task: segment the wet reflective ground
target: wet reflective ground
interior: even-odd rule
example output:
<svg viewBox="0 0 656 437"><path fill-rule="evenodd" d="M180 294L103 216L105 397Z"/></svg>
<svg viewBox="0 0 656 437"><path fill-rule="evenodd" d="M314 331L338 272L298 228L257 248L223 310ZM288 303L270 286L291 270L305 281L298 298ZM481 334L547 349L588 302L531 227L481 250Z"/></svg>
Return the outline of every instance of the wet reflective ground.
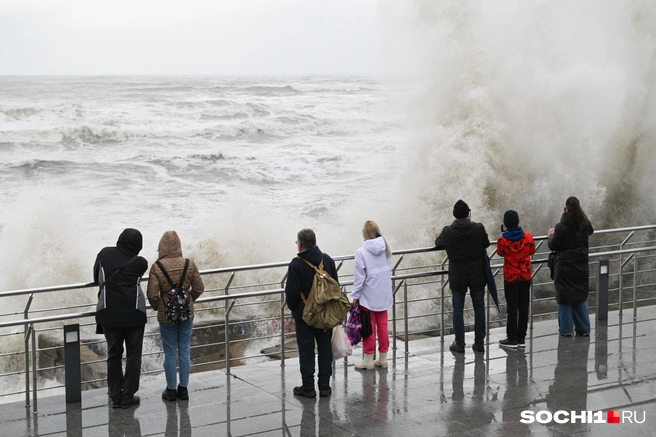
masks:
<svg viewBox="0 0 656 437"><path fill-rule="evenodd" d="M294 397L291 389L301 381L296 359L288 359L283 369L277 361L234 367L230 377L221 371L192 374L190 386L190 401L171 403L160 400L165 379L143 383L140 392L142 405L130 410L111 410L104 390L84 391L82 403L66 405L63 396L40 397L38 415L27 417L23 403L3 405L0 411L0 435L7 436L231 436L568 436L656 436L656 308L639 308L638 324L631 323L632 311L625 312L624 324L620 330L617 313L611 313L608 324L596 323L590 337L565 338L557 335L556 321L538 322L525 351L500 349L496 343L505 336L502 328L491 331L489 346L484 354L475 354L469 347L464 355L447 351L452 338L447 336L443 349L439 338L425 338L410 342L407 358L400 340L395 360L387 370L357 371L352 367L360 356L336 362L330 398L307 399ZM609 423L521 423L522 411L529 410L543 420L556 411L599 411L611 409L645 423ZM606 411L591 418L607 418ZM467 342L472 343L474 333L468 333ZM358 347L353 355L362 354Z"/></svg>

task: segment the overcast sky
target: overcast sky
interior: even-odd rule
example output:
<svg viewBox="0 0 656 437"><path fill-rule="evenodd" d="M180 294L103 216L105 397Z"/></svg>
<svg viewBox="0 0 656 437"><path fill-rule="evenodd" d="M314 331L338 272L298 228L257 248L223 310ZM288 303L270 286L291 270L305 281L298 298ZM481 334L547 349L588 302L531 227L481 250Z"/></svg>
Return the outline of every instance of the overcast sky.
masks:
<svg viewBox="0 0 656 437"><path fill-rule="evenodd" d="M83 74L295 74L374 73L378 70L381 53L380 5L378 0L0 0L0 75Z"/></svg>

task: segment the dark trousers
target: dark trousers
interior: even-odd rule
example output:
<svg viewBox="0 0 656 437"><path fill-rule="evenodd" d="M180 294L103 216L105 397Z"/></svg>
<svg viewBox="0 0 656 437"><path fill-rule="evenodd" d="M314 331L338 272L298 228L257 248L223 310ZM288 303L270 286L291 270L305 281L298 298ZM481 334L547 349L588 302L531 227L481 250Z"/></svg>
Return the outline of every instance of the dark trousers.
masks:
<svg viewBox="0 0 656 437"><path fill-rule="evenodd" d="M332 331L331 329L324 330L320 329L316 329L307 325L303 320L295 320L296 326L296 336L299 352L299 358L303 387L308 390L314 388L315 358L314 350L316 341L318 356L318 387L328 387L330 384L330 378L332 375L332 349L331 345Z"/></svg>
<svg viewBox="0 0 656 437"><path fill-rule="evenodd" d="M141 368L142 348L145 325L140 325L133 327L115 327L103 326L104 333L107 343L107 374L109 394L112 400L120 400L121 397L129 399L138 391ZM125 373L123 372L122 363L122 358L124 350L124 342L126 351L126 362Z"/></svg>
<svg viewBox="0 0 656 437"><path fill-rule="evenodd" d="M479 290L471 290L470 294L474 311L475 327L475 344L479 346L484 346L485 333L485 289ZM465 335L464 312L464 308L466 292L452 291L453 322L456 345L465 347Z"/></svg>
<svg viewBox="0 0 656 437"><path fill-rule="evenodd" d="M507 304L507 335L508 339L521 342L525 339L527 331L531 280L511 282L504 281L504 287L505 297Z"/></svg>

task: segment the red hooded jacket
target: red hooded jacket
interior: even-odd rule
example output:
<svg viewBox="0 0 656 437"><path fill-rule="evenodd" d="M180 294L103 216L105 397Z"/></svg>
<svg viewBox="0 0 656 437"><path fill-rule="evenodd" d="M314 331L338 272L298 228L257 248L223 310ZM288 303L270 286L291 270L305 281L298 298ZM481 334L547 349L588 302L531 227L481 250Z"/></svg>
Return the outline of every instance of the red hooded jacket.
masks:
<svg viewBox="0 0 656 437"><path fill-rule="evenodd" d="M508 282L526 281L531 280L532 272L531 256L535 253L536 249L532 234L519 228L516 230L505 232L497 239L497 253L504 258L504 280Z"/></svg>

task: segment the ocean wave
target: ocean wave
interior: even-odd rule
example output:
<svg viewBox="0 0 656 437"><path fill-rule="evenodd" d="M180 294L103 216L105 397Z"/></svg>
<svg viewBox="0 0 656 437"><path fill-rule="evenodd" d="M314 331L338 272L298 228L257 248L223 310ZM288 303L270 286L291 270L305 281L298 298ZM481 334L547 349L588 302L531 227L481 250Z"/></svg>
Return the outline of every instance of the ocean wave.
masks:
<svg viewBox="0 0 656 437"><path fill-rule="evenodd" d="M283 86L250 86L243 89L255 95L297 95L303 93L289 85Z"/></svg>
<svg viewBox="0 0 656 437"><path fill-rule="evenodd" d="M26 108L14 108L4 109L0 110L0 113L2 113L9 117L11 117L18 120L27 118L40 113L45 109L39 108L28 107Z"/></svg>
<svg viewBox="0 0 656 437"><path fill-rule="evenodd" d="M245 119L250 118L248 114L242 112L238 112L231 114L215 114L207 112L203 112L200 117L201 120L226 120L241 119Z"/></svg>

